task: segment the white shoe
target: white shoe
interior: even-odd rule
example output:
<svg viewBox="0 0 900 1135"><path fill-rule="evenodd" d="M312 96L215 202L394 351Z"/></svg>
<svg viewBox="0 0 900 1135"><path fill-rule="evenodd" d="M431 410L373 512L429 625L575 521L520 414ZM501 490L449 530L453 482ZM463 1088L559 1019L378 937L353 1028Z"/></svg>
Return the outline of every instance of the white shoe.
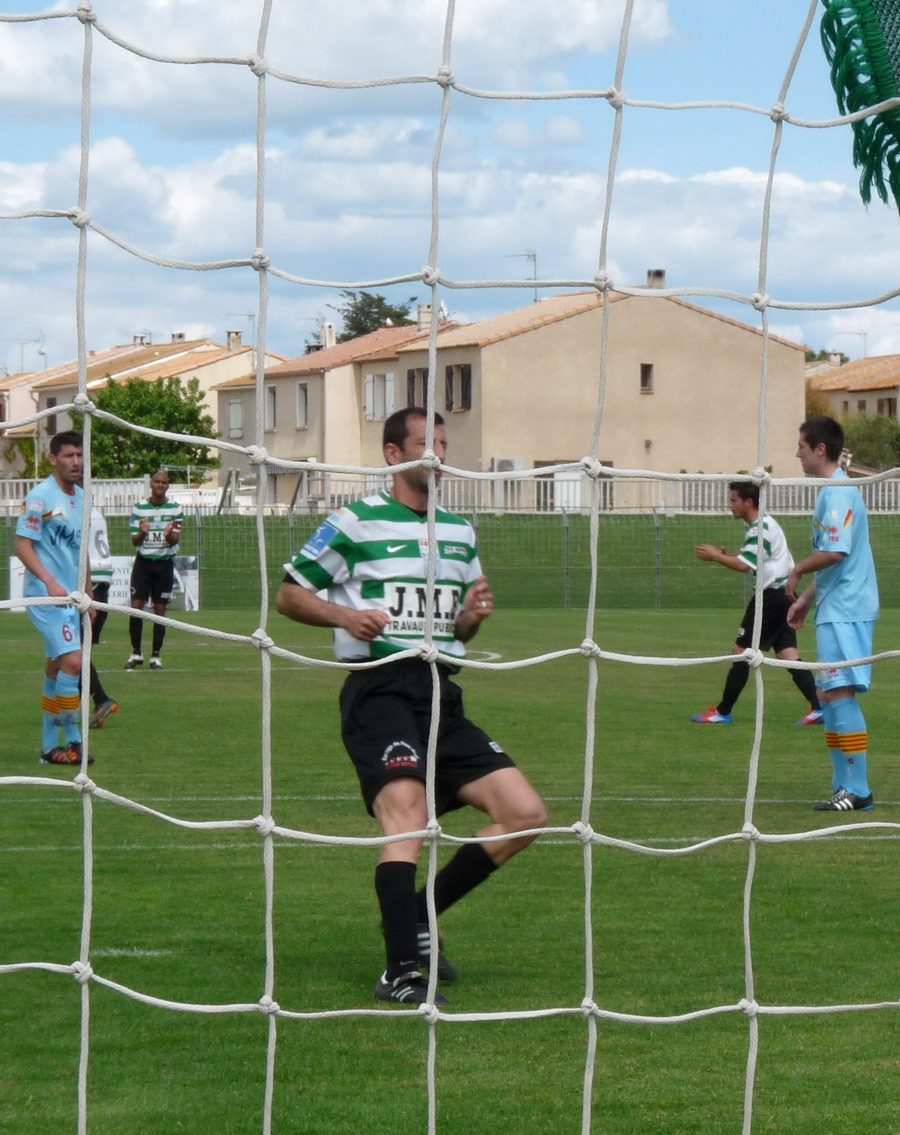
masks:
<svg viewBox="0 0 900 1135"><path fill-rule="evenodd" d="M135 654L133 653L126 662L124 668L126 670L133 670L137 667L143 665L143 656L140 654Z"/></svg>
<svg viewBox="0 0 900 1135"><path fill-rule="evenodd" d="M149 664L151 669L161 669L163 666L161 659L158 655L152 655Z"/></svg>

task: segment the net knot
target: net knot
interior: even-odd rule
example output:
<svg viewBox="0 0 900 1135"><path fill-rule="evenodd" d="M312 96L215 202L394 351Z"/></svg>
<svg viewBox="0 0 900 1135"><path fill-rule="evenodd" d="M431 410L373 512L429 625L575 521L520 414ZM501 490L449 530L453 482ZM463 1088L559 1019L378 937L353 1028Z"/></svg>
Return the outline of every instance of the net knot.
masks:
<svg viewBox="0 0 900 1135"><path fill-rule="evenodd" d="M73 399L74 405L77 411L81 413L91 412L95 408L94 404L86 394L82 392L78 392Z"/></svg>
<svg viewBox="0 0 900 1135"><path fill-rule="evenodd" d="M759 1008L758 1002L745 999L741 999L738 1004L738 1008L749 1017L753 1017L757 1016Z"/></svg>
<svg viewBox="0 0 900 1135"><path fill-rule="evenodd" d="M440 270L434 267L426 265L421 272L423 283L428 286L434 286L440 282L441 278Z"/></svg>
<svg viewBox="0 0 900 1135"><path fill-rule="evenodd" d="M772 475L769 471L762 467L757 466L751 473L751 479L754 484L761 485L771 483L772 479Z"/></svg>
<svg viewBox="0 0 900 1135"><path fill-rule="evenodd" d="M590 844L594 837L594 830L590 824L587 824L582 821L576 821L572 826L572 830L581 843L585 845Z"/></svg>
<svg viewBox="0 0 900 1135"><path fill-rule="evenodd" d="M268 995L264 995L259 1001L259 1005L260 1011L264 1014L272 1016L276 1015L281 1012L280 1005Z"/></svg>
<svg viewBox="0 0 900 1135"><path fill-rule="evenodd" d="M772 121L777 123L786 120L789 116L788 111L782 103L775 103L772 108L769 115Z"/></svg>
<svg viewBox="0 0 900 1135"><path fill-rule="evenodd" d="M90 223L90 215L79 207L76 206L69 209L67 213L72 222L76 227L83 228L87 227Z"/></svg>
<svg viewBox="0 0 900 1135"><path fill-rule="evenodd" d="M93 793L97 787L96 783L84 772L80 771L74 779L73 784L76 790L82 793Z"/></svg>
<svg viewBox="0 0 900 1135"><path fill-rule="evenodd" d="M248 456L251 464L261 465L266 463L269 458L268 450L264 447L253 445L248 447Z"/></svg>
<svg viewBox="0 0 900 1135"><path fill-rule="evenodd" d="M436 663L439 658L439 652L437 646L434 644L423 643L418 649L419 656L427 663Z"/></svg>
<svg viewBox="0 0 900 1135"><path fill-rule="evenodd" d="M583 471L586 475L592 478L598 478L604 474L604 467L598 459L586 456L581 459L580 464Z"/></svg>
<svg viewBox="0 0 900 1135"><path fill-rule="evenodd" d="M73 976L82 985L87 984L93 976L94 972L92 968L89 964L79 961L75 961L71 967Z"/></svg>
<svg viewBox="0 0 900 1135"><path fill-rule="evenodd" d="M439 1021L440 1017L439 1011L433 1003L422 1004L418 1005L418 1014L424 1018L427 1023L431 1024L435 1024Z"/></svg>
<svg viewBox="0 0 900 1135"><path fill-rule="evenodd" d="M268 71L268 64L265 58L256 54L251 54L248 59L248 65L253 73L258 77L264 76Z"/></svg>
<svg viewBox="0 0 900 1135"><path fill-rule="evenodd" d="M96 13L92 11L91 4L91 0L80 0L76 15L80 22L84 24L96 22L97 18Z"/></svg>
<svg viewBox="0 0 900 1135"><path fill-rule="evenodd" d="M70 594L70 598L72 603L77 609L82 614L90 610L92 600L84 591L75 591Z"/></svg>
<svg viewBox="0 0 900 1135"><path fill-rule="evenodd" d="M764 660L764 654L761 650L748 647L744 653L745 660L751 667L755 669L760 667Z"/></svg>
<svg viewBox="0 0 900 1135"><path fill-rule="evenodd" d="M253 821L259 834L266 837L272 834L276 827L274 819L270 817L259 815Z"/></svg>
<svg viewBox="0 0 900 1135"><path fill-rule="evenodd" d="M625 93L621 90L615 87L609 87L604 93L611 107L617 110L621 108L625 105L626 99Z"/></svg>
<svg viewBox="0 0 900 1135"><path fill-rule="evenodd" d="M584 639L579 648L580 652L585 658L589 658L597 656L599 652L599 647L592 639Z"/></svg>
<svg viewBox="0 0 900 1135"><path fill-rule="evenodd" d="M758 828L753 823L748 822L743 825L742 830L743 837L748 841L757 841L760 837L760 833Z"/></svg>
<svg viewBox="0 0 900 1135"><path fill-rule="evenodd" d="M257 271L262 271L270 268L270 259L263 249L257 248L254 252L251 258L251 266Z"/></svg>
<svg viewBox="0 0 900 1135"><path fill-rule="evenodd" d="M437 74L437 81L440 86L446 88L450 86L453 82L453 77L451 69L448 65L441 65Z"/></svg>
<svg viewBox="0 0 900 1135"><path fill-rule="evenodd" d="M599 1010L597 1005L591 998L585 997L582 1001L580 1007L580 1011L583 1018L587 1019L591 1016L597 1014Z"/></svg>
<svg viewBox="0 0 900 1135"><path fill-rule="evenodd" d="M251 640L256 647L261 650L266 650L271 649L274 645L274 641L263 628L258 628L251 636Z"/></svg>
<svg viewBox="0 0 900 1135"><path fill-rule="evenodd" d="M612 287L612 281L610 276L605 272L599 272L594 276L593 286L598 292L605 293L609 291Z"/></svg>
<svg viewBox="0 0 900 1135"><path fill-rule="evenodd" d="M771 298L767 293L753 293L751 300L753 307L762 312L767 307L770 302Z"/></svg>

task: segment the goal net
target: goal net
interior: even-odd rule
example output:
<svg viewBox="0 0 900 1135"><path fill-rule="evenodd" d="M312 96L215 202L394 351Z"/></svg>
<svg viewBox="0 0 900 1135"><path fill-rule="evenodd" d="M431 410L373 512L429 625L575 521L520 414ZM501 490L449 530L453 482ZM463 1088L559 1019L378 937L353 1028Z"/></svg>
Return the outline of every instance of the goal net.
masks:
<svg viewBox="0 0 900 1135"><path fill-rule="evenodd" d="M250 1127L267 1133L302 1129L292 1113L303 1085L285 1091L280 1077L280 1041L286 1027L317 1019L368 1023L407 1016L419 1028L421 1063L403 1076L419 1075L424 1092L419 1130L441 1131L440 1104L453 1061L445 1061L453 1029L572 1018L581 1024L581 1131L605 1129L609 1100L597 1054L600 1029L689 1029L694 1023L726 1015L741 1019L746 1031L742 1131L762 1130L754 1119L760 1060L765 1051L763 1021L897 1010L896 989L886 977L883 998L845 1003L838 977L815 1004L771 1003L757 993L755 978L755 879L762 849L779 844L796 851L808 843L848 838L845 823L766 831L759 823L758 780L766 742L766 670L785 667L753 646L747 651L756 695L755 727L747 754L743 820L733 831L699 832L681 846L603 830L609 817L595 805L609 753L628 743L604 718L601 668L606 663L633 667L635 688L643 671L730 663L730 655L644 654L609 649L601 614L637 589L649 610L660 605L661 587L684 594L691 585L665 580L660 525L647 515L610 518L604 513L610 487L650 481L724 487L738 470L702 475L602 465L611 329L606 301L596 360L597 397L590 450L573 463L516 472L516 479L535 480L555 473L584 477L589 484L589 505L570 527L545 517L534 557L551 562L546 547L556 543L561 588L571 609L585 611L582 632L552 654L525 652L513 661L472 656L463 671L480 671L500 681L510 670L552 667L559 659L578 660L586 686L580 797L570 821L547 829L542 839L564 844L581 874L584 983L577 998L552 1006L460 1012L430 1004L418 1011L373 1007L362 989L358 1005L313 1012L277 996L281 966L275 897L291 847L355 849L361 861L385 841L374 836L301 828L282 819L272 745L273 663L307 668L339 668L323 654L310 655L281 646L282 628L270 610L273 576L285 558L284 526L268 523L263 472L271 466L308 471L311 463L274 459L267 449L265 359L269 316L276 302L343 290L421 286L429 294L433 312L464 301L477 310L480 295L508 295L509 305L534 293L593 290L608 302L614 295L640 296L647 305L673 297L699 297L753 324L761 333L757 420L744 424L758 439L755 466L746 476L760 484L763 510L777 487L803 483L799 476L776 481L766 469L772 400L768 384L772 313L880 307L900 292L804 303L771 289L768 265L773 228L783 222L779 193L789 192L789 178L779 183L779 155L786 134L845 127L865 113L808 120L791 113L792 82L803 52L815 51L817 4L792 5L791 42L778 42L783 77L764 105L690 98L641 98L640 83L629 82L632 41L665 12L659 0L574 5L573 34L594 34L593 20L614 21L618 49L597 65L581 90L557 83L549 73L540 89L514 90L518 70L512 63L499 86L477 85L467 72L486 73L472 26L487 21L507 34L524 59L554 11L542 5L447 3L434 23L439 34L415 44L421 68L416 73L383 73L376 58L369 74L347 78L316 69L318 6L261 0L254 34L232 37L241 40L240 50L220 52L221 34L180 50L177 36L137 43L121 29L119 5L81 0L75 8L0 14L0 33L25 55L32 36L44 35L52 23L52 43L78 41L81 64L79 75L63 70L64 99L80 101L81 138L73 139L69 159L78 165L78 200L4 209L2 227L38 256L41 235L49 226L73 225L78 232L70 303L77 334L80 391L72 404L52 408L85 414L86 497L91 498L90 455L93 423L108 416L93 403L86 384L95 264L113 256L129 271L163 273L172 290L200 288L207 279L230 272L254 281L256 436L250 446L220 438L212 448L247 457L260 476L251 551L258 571L239 582L243 599L253 596L260 620L252 634L144 614L149 623L163 621L171 632L226 641L242 648L258 672L260 707L255 804L236 818L229 813L201 820L187 807L170 810L105 787L102 761L64 782L57 777L2 775L0 785L8 792L24 786L44 794L77 793L83 813L80 946L75 960L63 957L0 959L0 979L36 970L80 983L80 1052L70 1075L76 1080L78 1132L90 1130L94 1051L91 1011L94 998L108 994L145 1005L148 1009L201 1017L260 1017L266 1024L258 1045L259 1112ZM113 980L92 950L95 894L105 885L94 848L98 809L115 806L174 830L246 835L259 843L259 906L263 948L255 995L243 1001L163 997ZM109 158L92 147L92 91L105 67L133 77L134 98L184 67L229 73L222 87L230 115L246 122L246 143L227 158L236 180L255 179L255 215L249 225L231 218L226 184L213 202L194 201L194 208L221 211L221 259L195 260L187 235L184 247L163 252L149 233L144 242L126 239L107 224L103 176ZM323 91L346 99L345 118L356 125L341 136L341 145L364 145L380 109L398 92L422 87L439 103L427 161L416 168L416 202L429 208L414 224L404 211L402 185L385 219L398 232L398 251L382 275L361 279L352 262L338 264L326 280L302 274L283 250L286 216L271 205L272 152L281 144L281 123L287 91L314 109ZM479 233L460 230L453 201L460 190L455 125L459 116L477 116L489 102L515 102L535 125L522 126L523 134L572 128L548 112L590 101L610 130L600 197L585 202L576 239L591 242L593 265L589 272L545 275L529 249L534 275L523 277L518 267L506 276L471 278L466 271L466 249ZM597 859L609 852L670 862L740 848L741 866L734 895L734 934L741 936L742 970L733 976L738 995L728 1001L697 1004L692 1010L668 1016L642 1011L642 1005L612 1008L596 975L604 969L603 907L598 898ZM767 156L755 213L741 217L740 249L722 248L722 262L753 254L754 287L733 284L747 274L722 271L717 282L651 289L630 286L618 262L617 227L630 225L623 154L653 143L645 125L651 112L693 122L683 130L703 139L704 115L729 115L737 135L750 124L765 141ZM431 888L440 854L465 840L449 833L434 816L433 760L427 790L431 817L422 864ZM502 542L538 539L534 525L525 533L514 519L485 527L486 540ZM433 321L428 342L428 405L438 405L438 320ZM853 836L896 840L900 825L881 818L853 825ZM326 195L334 170L325 158L304 167L317 192ZM452 477L473 483L508 479L509 473L452 466ZM409 14L407 5L383 6L396 38L404 36ZM385 472L383 467L315 464L316 473L363 474ZM837 1128L864 1112L848 1084L845 1115L832 1117ZM511 552L508 576L498 579L498 588L512 599L520 584ZM121 1131L146 1129L137 1099ZM678 946L660 927L659 967ZM541 606L544 593L540 577L526 584L535 594L523 605ZM29 426L50 411L5 422L7 431ZM626 564L627 586L621 571L606 566L611 549ZM296 187L300 225L310 185ZM127 423L136 431L180 440L182 436ZM91 602L82 590L72 598L86 618ZM435 668L431 630L420 653ZM299 746L304 732L303 705L294 709ZM690 536L679 530L677 559L689 547ZM309 224L309 246L329 238ZM680 220L698 239L697 215ZM719 415L699 424L700 432L718 428ZM527 1066L528 1036L515 1058ZM365 1084L346 1084L347 1094L365 1093ZM877 666L898 653L887 649L874 659ZM210 24L220 17L219 6L208 4ZM142 903L140 876L134 884L134 903ZM534 916L553 922L552 905ZM895 471L868 478L874 484L891 477ZM109 609L121 617L131 612L113 604ZM87 739L88 699L84 699L84 733ZM44 986L42 996L56 996L57 988ZM437 721L432 725L431 752L436 744ZM82 549L82 579L86 576L86 547ZM85 676L92 649L85 643ZM859 853L858 870L865 871L865 853ZM208 160L197 141L198 163ZM221 549L232 539L223 527Z"/></svg>

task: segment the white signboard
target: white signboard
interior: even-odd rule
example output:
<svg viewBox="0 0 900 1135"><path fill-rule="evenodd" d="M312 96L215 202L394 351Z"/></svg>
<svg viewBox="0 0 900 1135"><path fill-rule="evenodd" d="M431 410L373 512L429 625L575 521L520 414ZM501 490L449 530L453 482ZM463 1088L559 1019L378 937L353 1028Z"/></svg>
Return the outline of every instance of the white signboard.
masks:
<svg viewBox="0 0 900 1135"><path fill-rule="evenodd" d="M175 579L172 599L168 605L168 611L199 611L199 558L195 556L175 556ZM134 556L112 556L113 575L108 602L125 606L131 606L130 579ZM11 601L20 600L23 595L24 569L17 557L11 557L9 565L10 597ZM25 607L15 607L11 610L23 611Z"/></svg>

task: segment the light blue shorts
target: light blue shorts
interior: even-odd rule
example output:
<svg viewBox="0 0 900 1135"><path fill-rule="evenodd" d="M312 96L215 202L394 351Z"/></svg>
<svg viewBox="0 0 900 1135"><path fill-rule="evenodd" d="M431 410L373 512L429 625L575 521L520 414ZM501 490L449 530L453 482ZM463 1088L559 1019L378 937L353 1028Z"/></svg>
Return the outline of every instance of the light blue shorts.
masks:
<svg viewBox="0 0 900 1135"><path fill-rule="evenodd" d="M838 662L870 657L873 653L874 621L818 623L816 629L818 660L822 662ZM816 671L816 685L822 689L830 690L853 685L858 693L867 692L871 682L871 663L853 666Z"/></svg>
<svg viewBox="0 0 900 1135"><path fill-rule="evenodd" d="M76 607L28 606L27 611L29 617L44 638L46 658L54 660L81 648L81 616Z"/></svg>

